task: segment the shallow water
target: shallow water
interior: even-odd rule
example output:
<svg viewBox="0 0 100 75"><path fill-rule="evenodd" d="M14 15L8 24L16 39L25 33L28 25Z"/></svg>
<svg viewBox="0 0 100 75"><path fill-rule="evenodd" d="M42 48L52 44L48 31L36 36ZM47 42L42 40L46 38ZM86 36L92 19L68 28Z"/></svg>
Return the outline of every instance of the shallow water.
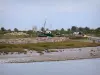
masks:
<svg viewBox="0 0 100 75"><path fill-rule="evenodd" d="M64 61L48 62L42 62L26 63L12 63L14 64L8 63L4 64L0 64L0 75L100 75L100 59L86 59L82 60L72 60Z"/></svg>

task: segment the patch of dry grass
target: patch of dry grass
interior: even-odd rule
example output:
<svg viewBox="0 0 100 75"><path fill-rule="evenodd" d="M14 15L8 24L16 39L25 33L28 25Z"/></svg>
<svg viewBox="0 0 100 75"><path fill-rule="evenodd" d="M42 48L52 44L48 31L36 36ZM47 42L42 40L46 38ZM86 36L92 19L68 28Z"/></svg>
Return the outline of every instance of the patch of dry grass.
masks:
<svg viewBox="0 0 100 75"><path fill-rule="evenodd" d="M24 52L24 49L34 50L38 52L41 52L45 50L46 49L58 49L71 48L84 47L89 47L100 46L100 43L95 43L85 42L77 41L73 41L69 40L71 41L59 42L48 42L40 43L26 44L0 44L0 52Z"/></svg>

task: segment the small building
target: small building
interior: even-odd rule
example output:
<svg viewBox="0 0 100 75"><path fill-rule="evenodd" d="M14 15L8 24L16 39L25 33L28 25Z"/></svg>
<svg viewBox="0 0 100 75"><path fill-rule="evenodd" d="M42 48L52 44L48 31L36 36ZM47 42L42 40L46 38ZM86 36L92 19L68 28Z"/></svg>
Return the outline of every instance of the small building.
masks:
<svg viewBox="0 0 100 75"><path fill-rule="evenodd" d="M74 32L73 35L83 35L83 33L81 32Z"/></svg>
<svg viewBox="0 0 100 75"><path fill-rule="evenodd" d="M73 35L79 35L79 32L74 32Z"/></svg>
<svg viewBox="0 0 100 75"><path fill-rule="evenodd" d="M49 30L47 30L46 33L51 33L51 31Z"/></svg>
<svg viewBox="0 0 100 75"><path fill-rule="evenodd" d="M73 35L76 36L80 36L84 37L84 34L81 32L74 32Z"/></svg>

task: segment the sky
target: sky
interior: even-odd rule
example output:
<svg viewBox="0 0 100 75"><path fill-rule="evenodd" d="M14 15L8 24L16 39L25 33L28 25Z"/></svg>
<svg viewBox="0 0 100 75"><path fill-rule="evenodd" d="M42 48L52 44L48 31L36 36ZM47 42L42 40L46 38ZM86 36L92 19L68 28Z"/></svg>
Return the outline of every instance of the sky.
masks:
<svg viewBox="0 0 100 75"><path fill-rule="evenodd" d="M11 29L17 28L21 30L33 29L32 28L32 27L37 26L38 30L39 29L43 26L46 18L46 28L53 29L60 29L62 28L67 29L71 27L72 26L84 27L89 26L87 27L95 28L100 27L100 0L0 0L0 27L4 27L8 29L10 28Z"/></svg>

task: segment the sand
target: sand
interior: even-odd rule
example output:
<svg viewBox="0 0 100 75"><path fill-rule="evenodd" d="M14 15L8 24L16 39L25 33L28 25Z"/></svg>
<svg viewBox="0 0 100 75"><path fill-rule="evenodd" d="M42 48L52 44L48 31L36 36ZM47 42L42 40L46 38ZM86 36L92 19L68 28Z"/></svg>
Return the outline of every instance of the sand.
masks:
<svg viewBox="0 0 100 75"><path fill-rule="evenodd" d="M96 58L100 58L100 46L96 47L89 47L77 48L63 49L52 49L58 52L48 52L50 53L42 52L45 54L42 54L42 55L38 53L35 51L28 51L27 54L15 54L17 53L5 55L0 55L0 63L23 63L36 62L51 61L58 61L71 60L86 59Z"/></svg>

